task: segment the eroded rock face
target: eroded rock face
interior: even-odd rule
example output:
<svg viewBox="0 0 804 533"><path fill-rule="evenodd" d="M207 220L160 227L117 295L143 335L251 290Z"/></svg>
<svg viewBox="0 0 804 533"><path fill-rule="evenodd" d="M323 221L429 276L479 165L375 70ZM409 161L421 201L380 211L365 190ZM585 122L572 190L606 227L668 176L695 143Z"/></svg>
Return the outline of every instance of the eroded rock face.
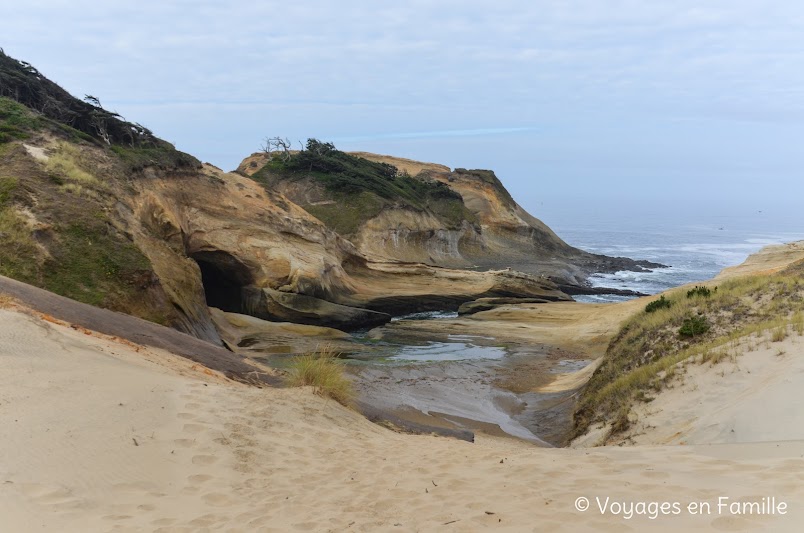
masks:
<svg viewBox="0 0 804 533"><path fill-rule="evenodd" d="M511 296L568 299L551 281L514 272L474 272L441 268L418 263L372 261L359 252L351 242L343 239L281 194L267 191L249 178L207 167L196 176L154 176L136 182L128 221L138 243L154 264L155 272L166 277L166 289L195 329L209 327L207 304L229 312L249 314L266 320L301 323L347 330L381 325L393 315L425 310L456 309L461 303L485 296Z"/></svg>
<svg viewBox="0 0 804 533"><path fill-rule="evenodd" d="M386 261L417 262L452 268L465 268L473 266L465 256L466 250L469 246L484 247L482 235L479 228L465 220L458 228L445 227L443 223L431 214L400 208L385 209L377 216L367 221L350 239L364 255Z"/></svg>

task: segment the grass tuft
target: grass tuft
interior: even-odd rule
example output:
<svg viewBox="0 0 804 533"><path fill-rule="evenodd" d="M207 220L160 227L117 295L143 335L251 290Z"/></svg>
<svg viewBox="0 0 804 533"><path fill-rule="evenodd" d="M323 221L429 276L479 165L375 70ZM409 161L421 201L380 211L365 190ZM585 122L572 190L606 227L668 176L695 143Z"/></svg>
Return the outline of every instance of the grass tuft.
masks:
<svg viewBox="0 0 804 533"><path fill-rule="evenodd" d="M780 342L786 339L788 335L787 326L783 325L773 329L771 333L771 338L772 342Z"/></svg>
<svg viewBox="0 0 804 533"><path fill-rule="evenodd" d="M32 235L31 230L25 219L11 206L4 207L0 204L0 274L17 279L28 279L35 276L40 260L40 251Z"/></svg>
<svg viewBox="0 0 804 533"><path fill-rule="evenodd" d="M804 335L804 313L799 311L794 314L791 322L794 330L796 334L800 336Z"/></svg>
<svg viewBox="0 0 804 533"><path fill-rule="evenodd" d="M324 347L318 351L294 357L289 368L289 373L286 379L287 384L291 386L312 386L316 394L333 399L347 407L351 406L355 395L352 383L344 374L344 363L338 358L339 354L329 347Z"/></svg>

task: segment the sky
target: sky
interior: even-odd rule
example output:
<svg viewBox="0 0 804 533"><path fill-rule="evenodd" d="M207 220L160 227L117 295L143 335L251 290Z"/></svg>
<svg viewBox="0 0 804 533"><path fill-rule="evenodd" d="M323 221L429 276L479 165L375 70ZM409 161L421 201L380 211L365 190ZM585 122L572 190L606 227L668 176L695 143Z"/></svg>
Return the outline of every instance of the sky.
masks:
<svg viewBox="0 0 804 533"><path fill-rule="evenodd" d="M79 98L90 93L131 121L142 123L179 148L229 171L270 137L281 136L296 142L312 137L333 142L341 150L365 150L460 167L493 169L523 207L550 223L582 211L614 216L680 216L693 210L732 214L770 212L799 217L804 191L804 3L795 1L560 1L305 1L287 2L226 0L108 2L32 0L1 8L3 24L0 46L11 56L28 62Z"/></svg>

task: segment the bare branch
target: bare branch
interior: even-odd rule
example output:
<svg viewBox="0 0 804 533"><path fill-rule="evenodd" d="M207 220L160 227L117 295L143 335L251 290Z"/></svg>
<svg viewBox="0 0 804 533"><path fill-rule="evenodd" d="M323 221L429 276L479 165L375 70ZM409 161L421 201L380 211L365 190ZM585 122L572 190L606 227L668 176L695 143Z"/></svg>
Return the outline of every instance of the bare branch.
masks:
<svg viewBox="0 0 804 533"><path fill-rule="evenodd" d="M290 139L278 137L270 137L265 139L261 148L263 152L270 156L272 153L280 153L283 161L287 161L290 159L291 155L290 151L292 147Z"/></svg>

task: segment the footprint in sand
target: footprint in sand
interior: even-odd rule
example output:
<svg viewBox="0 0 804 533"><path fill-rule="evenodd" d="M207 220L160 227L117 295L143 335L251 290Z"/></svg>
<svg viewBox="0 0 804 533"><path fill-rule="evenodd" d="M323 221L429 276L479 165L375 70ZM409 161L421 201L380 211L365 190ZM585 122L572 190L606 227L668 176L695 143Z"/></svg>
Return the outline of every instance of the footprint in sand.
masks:
<svg viewBox="0 0 804 533"><path fill-rule="evenodd" d="M224 494L220 493L208 493L201 497L207 504L218 507L227 507L232 506L235 502L232 498Z"/></svg>
<svg viewBox="0 0 804 533"><path fill-rule="evenodd" d="M173 443L181 447L188 448L194 445L195 441L196 440L190 439L174 439Z"/></svg>
<svg viewBox="0 0 804 533"><path fill-rule="evenodd" d="M34 483L18 483L17 486L24 495L34 499L37 499L52 492L54 489L50 486Z"/></svg>
<svg viewBox="0 0 804 533"><path fill-rule="evenodd" d="M132 516L128 515L106 515L101 518L104 520L113 521L117 521L128 520L132 518Z"/></svg>
<svg viewBox="0 0 804 533"><path fill-rule="evenodd" d="M669 474L665 472L661 471L644 471L641 475L642 477L656 479L661 479L668 478Z"/></svg>
<svg viewBox="0 0 804 533"><path fill-rule="evenodd" d="M176 415L179 419L189 420L193 420L197 418L194 414L186 412L181 412Z"/></svg>
<svg viewBox="0 0 804 533"><path fill-rule="evenodd" d="M192 475L187 477L187 481L193 484L201 484L212 479L212 476L204 474L198 474Z"/></svg>
<svg viewBox="0 0 804 533"><path fill-rule="evenodd" d="M33 483L31 484L20 484L19 486L22 493L40 504L50 505L58 507L71 508L80 506L81 500L75 497L69 489Z"/></svg>
<svg viewBox="0 0 804 533"><path fill-rule="evenodd" d="M193 434L197 434L203 432L208 428L206 426L199 424L194 424L184 424L183 428L183 432Z"/></svg>
<svg viewBox="0 0 804 533"><path fill-rule="evenodd" d="M209 455L195 455L191 460L193 464L200 465L211 465L218 461L217 457Z"/></svg>
<svg viewBox="0 0 804 533"><path fill-rule="evenodd" d="M156 486L154 483L146 481L141 481L139 482L134 482L120 483L113 485L113 489L118 492L139 492L153 490Z"/></svg>

